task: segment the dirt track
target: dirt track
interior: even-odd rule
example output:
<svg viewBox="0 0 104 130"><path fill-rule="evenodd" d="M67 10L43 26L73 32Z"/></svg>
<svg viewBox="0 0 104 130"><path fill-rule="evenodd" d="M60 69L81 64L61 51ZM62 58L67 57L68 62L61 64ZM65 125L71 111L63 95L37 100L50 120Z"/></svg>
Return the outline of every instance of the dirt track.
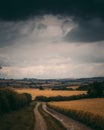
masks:
<svg viewBox="0 0 104 130"><path fill-rule="evenodd" d="M40 114L38 110L38 105L39 107L40 103L37 103L36 108L35 106L34 112L36 120L35 122L35 126L34 130L47 130L46 124L43 118Z"/></svg>
<svg viewBox="0 0 104 130"><path fill-rule="evenodd" d="M69 118L66 116L55 111L54 110L47 107L46 103L42 103L42 106L43 110L51 115L61 122L67 130L92 130L92 129L81 123L70 118ZM38 108L40 104L41 103L37 103L36 108L35 106L34 112L36 120L35 122L35 126L34 130L47 130L47 127L45 121L41 115L38 110Z"/></svg>
<svg viewBox="0 0 104 130"><path fill-rule="evenodd" d="M79 123L79 122L67 117L68 116L66 116L55 111L49 108L48 109L45 103L43 103L42 106L44 111L45 111L50 114L62 123L67 129L68 130L92 130L92 129L88 127L81 123Z"/></svg>

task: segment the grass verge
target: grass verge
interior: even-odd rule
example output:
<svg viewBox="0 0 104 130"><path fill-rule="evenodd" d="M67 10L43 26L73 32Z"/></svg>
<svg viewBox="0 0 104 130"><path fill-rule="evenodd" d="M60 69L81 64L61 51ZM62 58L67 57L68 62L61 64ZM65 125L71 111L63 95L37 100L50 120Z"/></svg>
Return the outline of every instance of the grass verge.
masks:
<svg viewBox="0 0 104 130"><path fill-rule="evenodd" d="M60 121L59 121L49 114L42 109L42 103L38 108L39 111L41 115L42 115L46 122L47 128L49 130L66 130L66 128L62 125Z"/></svg>
<svg viewBox="0 0 104 130"><path fill-rule="evenodd" d="M27 107L25 107L17 111L14 111L7 114L3 114L5 115L0 116L0 130L34 130L34 126L35 122L34 114L33 110L36 104L37 103L33 102Z"/></svg>

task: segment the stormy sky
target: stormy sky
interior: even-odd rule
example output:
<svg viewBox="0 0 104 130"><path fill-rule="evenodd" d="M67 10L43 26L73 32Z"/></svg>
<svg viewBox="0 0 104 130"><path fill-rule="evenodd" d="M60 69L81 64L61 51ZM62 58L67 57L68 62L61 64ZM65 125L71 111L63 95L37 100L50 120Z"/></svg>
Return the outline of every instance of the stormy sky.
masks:
<svg viewBox="0 0 104 130"><path fill-rule="evenodd" d="M62 1L56 0L31 0L31 2L28 0L12 0L10 1L5 1L0 3L0 78L22 78L26 77L31 78L74 78L87 77L104 76L104 0L60 0Z"/></svg>

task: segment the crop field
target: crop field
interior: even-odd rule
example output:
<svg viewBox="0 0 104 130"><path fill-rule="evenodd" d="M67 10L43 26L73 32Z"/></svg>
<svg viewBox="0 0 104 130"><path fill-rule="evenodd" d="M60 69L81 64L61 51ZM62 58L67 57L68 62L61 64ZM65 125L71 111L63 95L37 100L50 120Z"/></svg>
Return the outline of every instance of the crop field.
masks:
<svg viewBox="0 0 104 130"><path fill-rule="evenodd" d="M48 103L51 105L57 107L66 109L79 110L86 112L90 112L94 114L101 115L99 116L104 116L104 98L96 98L94 99L85 99L72 101L68 101L56 102Z"/></svg>
<svg viewBox="0 0 104 130"><path fill-rule="evenodd" d="M48 106L54 109L59 112L68 116L71 118L72 118L81 122L89 126L95 130L104 130L104 98L96 98L94 99L88 99L76 100L72 101L56 102L48 103Z"/></svg>
<svg viewBox="0 0 104 130"><path fill-rule="evenodd" d="M60 96L58 95L63 96L70 96L75 95L84 94L87 92L85 91L67 91L63 90L65 91L60 90L56 91L58 90L47 90L49 89L43 90L35 89L31 89L25 88L27 89L15 89L15 91L17 91L19 93L28 93L32 95L32 99L33 99L37 96L48 96L46 97L55 96Z"/></svg>

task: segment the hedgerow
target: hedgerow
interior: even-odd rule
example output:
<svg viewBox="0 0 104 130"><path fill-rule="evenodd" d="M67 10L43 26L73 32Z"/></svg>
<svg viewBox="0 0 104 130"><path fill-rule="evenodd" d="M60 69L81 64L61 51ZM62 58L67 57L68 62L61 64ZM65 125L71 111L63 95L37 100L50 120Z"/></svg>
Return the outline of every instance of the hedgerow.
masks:
<svg viewBox="0 0 104 130"><path fill-rule="evenodd" d="M4 113L19 109L20 108L26 106L30 103L32 99L31 95L26 93L20 94L19 94L11 89L0 89L0 115Z"/></svg>

